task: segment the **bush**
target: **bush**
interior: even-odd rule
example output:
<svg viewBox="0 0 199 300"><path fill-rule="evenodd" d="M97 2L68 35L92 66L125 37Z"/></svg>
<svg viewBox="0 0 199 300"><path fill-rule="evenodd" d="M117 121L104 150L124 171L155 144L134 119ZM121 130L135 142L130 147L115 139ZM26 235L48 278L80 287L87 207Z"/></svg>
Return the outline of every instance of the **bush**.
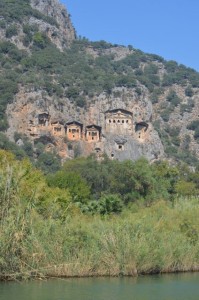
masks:
<svg viewBox="0 0 199 300"><path fill-rule="evenodd" d="M180 182L179 180L175 186L175 190L177 194L183 196L181 195L186 196L196 195L198 194L198 190L196 188L196 184L193 182L187 182L184 180L180 180Z"/></svg>
<svg viewBox="0 0 199 300"><path fill-rule="evenodd" d="M168 109L163 110L160 115L162 119L166 122L168 122L170 117L170 113L171 113L170 109L166 108Z"/></svg>
<svg viewBox="0 0 199 300"><path fill-rule="evenodd" d="M38 158L35 165L45 173L45 174L54 173L59 170L61 166L60 157L58 157L55 153L45 152L43 153L41 153Z"/></svg>
<svg viewBox="0 0 199 300"><path fill-rule="evenodd" d="M197 141L199 138L199 128L198 126L195 130L194 135L194 137Z"/></svg>
<svg viewBox="0 0 199 300"><path fill-rule="evenodd" d="M99 213L103 215L113 213L120 213L122 210L123 204L121 200L118 195L113 195L109 194L111 195L105 195L101 197L98 201L99 201L99 207L98 209Z"/></svg>
<svg viewBox="0 0 199 300"><path fill-rule="evenodd" d="M90 198L90 190L88 185L87 184L85 179L81 178L81 176L72 171L70 172L66 172L60 171L53 175L48 177L48 183L50 187L58 187L64 189L68 189L70 192L72 199L73 202L78 202L83 203L87 202Z"/></svg>
<svg viewBox="0 0 199 300"><path fill-rule="evenodd" d="M0 20L0 28L5 29L6 27L6 22L4 20Z"/></svg>
<svg viewBox="0 0 199 300"><path fill-rule="evenodd" d="M6 38L11 38L13 36L17 35L18 31L16 25L13 25L9 26L6 30Z"/></svg>
<svg viewBox="0 0 199 300"><path fill-rule="evenodd" d="M178 70L178 66L177 62L173 61L167 61L166 63L165 61L165 66L168 73L173 73Z"/></svg>
<svg viewBox="0 0 199 300"><path fill-rule="evenodd" d="M153 104L160 102L159 101L159 97L162 93L162 89L158 88L160 89L155 89L152 93L150 99Z"/></svg>
<svg viewBox="0 0 199 300"><path fill-rule="evenodd" d="M189 97L192 97L194 93L193 90L190 85L185 89L185 95Z"/></svg>
<svg viewBox="0 0 199 300"><path fill-rule="evenodd" d="M33 42L34 46L39 47L37 48L43 49L50 43L48 38L44 33L38 32L34 34L33 38Z"/></svg>
<svg viewBox="0 0 199 300"><path fill-rule="evenodd" d="M167 97L167 101L169 101L172 105L177 106L179 103L180 105L181 100L176 93L176 92L171 90L168 95Z"/></svg>
<svg viewBox="0 0 199 300"><path fill-rule="evenodd" d="M191 130L195 130L199 128L199 120L194 120L189 124L187 125L187 129Z"/></svg>

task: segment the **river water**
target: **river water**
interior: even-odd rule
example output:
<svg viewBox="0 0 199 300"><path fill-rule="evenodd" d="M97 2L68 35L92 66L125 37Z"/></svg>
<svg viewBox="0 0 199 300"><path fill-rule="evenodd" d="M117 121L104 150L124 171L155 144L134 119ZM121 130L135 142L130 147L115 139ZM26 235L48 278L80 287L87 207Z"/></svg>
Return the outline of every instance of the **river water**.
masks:
<svg viewBox="0 0 199 300"><path fill-rule="evenodd" d="M4 283L0 283L0 300L199 300L199 273L187 273L185 274L175 274L156 276L146 276L135 278L104 278L70 279L60 279L44 281L37 281L18 283L14 282Z"/></svg>

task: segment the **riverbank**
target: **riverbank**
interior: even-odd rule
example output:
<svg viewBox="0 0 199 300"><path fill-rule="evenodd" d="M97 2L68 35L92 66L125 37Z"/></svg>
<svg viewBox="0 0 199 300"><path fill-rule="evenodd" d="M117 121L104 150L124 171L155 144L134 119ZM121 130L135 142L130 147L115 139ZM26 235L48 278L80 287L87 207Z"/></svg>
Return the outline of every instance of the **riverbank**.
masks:
<svg viewBox="0 0 199 300"><path fill-rule="evenodd" d="M103 217L97 216L86 216L75 212L63 221L49 218L44 219L33 208L19 212L17 222L10 216L0 229L0 279L15 280L20 280L32 278L63 277L115 276L137 276L141 274L199 271L199 222L198 218L199 210L199 201L197 197L186 199L178 199L173 204L162 201L155 203L150 207L139 207L135 205L125 210L121 214Z"/></svg>

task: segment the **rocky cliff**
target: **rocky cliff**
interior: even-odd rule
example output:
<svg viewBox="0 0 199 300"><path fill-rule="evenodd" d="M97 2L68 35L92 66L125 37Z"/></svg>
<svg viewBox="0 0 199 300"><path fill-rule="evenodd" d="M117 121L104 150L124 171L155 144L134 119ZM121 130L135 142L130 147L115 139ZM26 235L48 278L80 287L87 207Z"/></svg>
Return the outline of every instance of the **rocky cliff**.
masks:
<svg viewBox="0 0 199 300"><path fill-rule="evenodd" d="M69 46L74 39L76 39L76 33L74 28L72 24L68 13L65 7L57 0L24 0L26 1L19 0L19 2L15 4L11 2L7 2L6 0L2 0L2 10L7 8L5 16L2 12L1 21L3 25L4 20L6 25L0 26L0 34L1 40L4 39L10 41L16 45L20 49L29 50L31 45L31 39L28 44L27 35L27 30L30 33L36 31L45 34L50 40L54 44L55 44L62 52L64 48ZM15 10L19 17L13 16L13 10Z"/></svg>
<svg viewBox="0 0 199 300"><path fill-rule="evenodd" d="M56 0L33 0L27 1L27 14L21 16L21 22L10 20L8 12L2 15L0 26L1 42L0 48L3 59L1 70L8 78L5 84L10 84L11 76L16 85L5 107L8 124L6 131L7 138L23 146L23 138L15 138L17 132L21 137L25 136L29 138L36 150L37 143L44 143L46 151L56 152L64 159L71 158L81 155L86 156L93 153L99 158L105 153L112 159L137 159L142 156L152 161L167 157L173 160L184 160L193 165L199 155L198 132L199 125L197 121L199 113L198 101L199 93L199 74L193 70L172 61L168 62L159 56L146 54L132 47L114 46L105 42L90 42L85 39L78 41L66 9ZM13 65L12 77L4 66L9 63Z"/></svg>
<svg viewBox="0 0 199 300"><path fill-rule="evenodd" d="M71 44L72 41L76 38L76 34L71 22L69 15L65 7L66 6L61 5L59 1L57 0L31 0L30 2L32 7L35 9L40 11L44 15L52 18L57 22L58 26L48 26L50 25L41 21L40 22L34 18L30 18L29 23L30 25L35 24L39 26L39 30L47 33L47 35L54 44L61 50Z"/></svg>
<svg viewBox="0 0 199 300"><path fill-rule="evenodd" d="M164 155L164 150L160 139L151 122L153 114L152 105L148 98L147 94L138 98L135 94L133 90L117 88L113 90L114 94L109 95L109 98L106 93L101 94L91 103L85 108L77 108L66 98L63 105L60 107L58 102L48 96L44 96L42 91L33 92L20 89L20 92L16 95L15 100L12 104L8 105L6 113L9 121L9 126L7 134L11 140L16 132L27 135L32 141L37 140L45 136L49 137L49 142L46 148L57 149L62 158L73 157L79 152L79 155L88 155L95 152L100 157L104 152L111 158L115 158L120 160L129 159L136 159L142 156L146 157L150 160L161 159ZM69 137L66 130L67 124L76 121L83 125L81 135L77 138ZM89 140L86 136L87 126L93 125L100 127L99 139ZM124 125L121 121L128 119L128 113L132 114L129 120L130 126L128 131L125 130ZM125 94L125 101L121 96L116 97L114 96L117 92ZM44 113L47 122L42 123L40 119ZM143 123L148 124L140 127L139 131L135 126ZM107 116L108 111L113 111L113 116ZM106 123L113 119L116 123L108 124ZM54 130L60 126L60 134Z"/></svg>

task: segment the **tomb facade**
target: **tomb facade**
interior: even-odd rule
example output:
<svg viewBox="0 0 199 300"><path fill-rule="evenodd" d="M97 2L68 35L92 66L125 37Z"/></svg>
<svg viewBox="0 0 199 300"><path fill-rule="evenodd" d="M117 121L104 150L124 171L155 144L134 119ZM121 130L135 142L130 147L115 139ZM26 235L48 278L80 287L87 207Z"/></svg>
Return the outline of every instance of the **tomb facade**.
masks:
<svg viewBox="0 0 199 300"><path fill-rule="evenodd" d="M136 123L135 127L135 131L136 137L140 140L144 140L146 137L146 133L147 135L149 125L145 122L138 122L140 123Z"/></svg>
<svg viewBox="0 0 199 300"><path fill-rule="evenodd" d="M100 140L101 132L101 127L96 125L88 125L90 126L86 126L86 130L85 135L86 141L91 142L98 142Z"/></svg>
<svg viewBox="0 0 199 300"><path fill-rule="evenodd" d="M51 123L52 129L52 131L53 135L58 136L64 136L65 134L65 132L64 123L60 121L55 121Z"/></svg>
<svg viewBox="0 0 199 300"><path fill-rule="evenodd" d="M115 109L113 110L109 110L105 112L106 126L106 132L109 133L121 135L131 135L133 132L133 118L132 120L133 115L132 113L126 110L122 109Z"/></svg>
<svg viewBox="0 0 199 300"><path fill-rule="evenodd" d="M42 127L48 127L49 123L49 121L50 117L48 113L45 112L43 113L38 114L38 125Z"/></svg>
<svg viewBox="0 0 199 300"><path fill-rule="evenodd" d="M81 139L82 138L82 134L83 126L82 124L76 121L72 121L74 122L69 122L65 124L66 135L69 140L71 140L76 141Z"/></svg>

